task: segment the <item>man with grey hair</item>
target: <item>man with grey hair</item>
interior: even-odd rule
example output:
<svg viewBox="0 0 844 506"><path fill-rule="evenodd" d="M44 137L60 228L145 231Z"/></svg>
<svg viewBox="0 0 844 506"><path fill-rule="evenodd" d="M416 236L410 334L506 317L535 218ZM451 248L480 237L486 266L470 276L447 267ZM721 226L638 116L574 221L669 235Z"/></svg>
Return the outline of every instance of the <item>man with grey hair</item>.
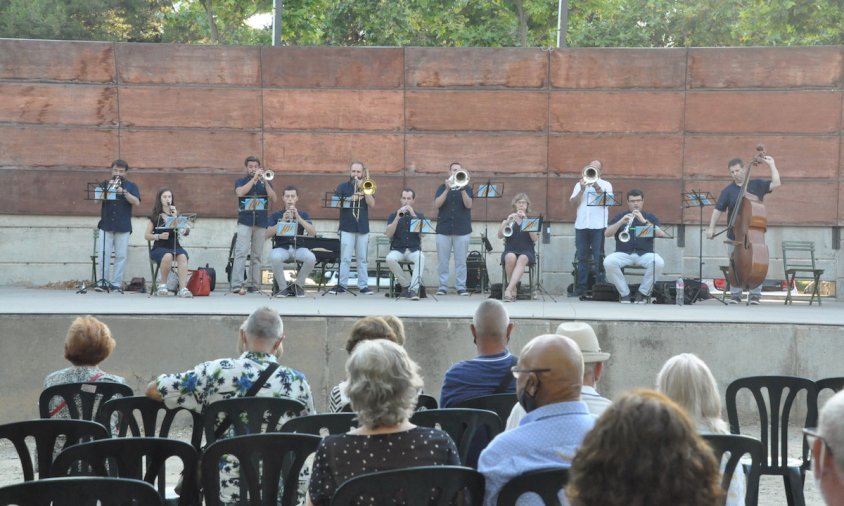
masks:
<svg viewBox="0 0 844 506"><path fill-rule="evenodd" d="M821 410L818 431L813 431L809 429L804 430L810 438L812 457L812 465L816 481L818 482L824 502L830 506L844 505L844 391L838 391L824 406Z"/></svg>
<svg viewBox="0 0 844 506"><path fill-rule="evenodd" d="M612 404L610 400L600 395L595 388L602 374L605 362L610 358L611 354L601 350L595 331L589 324L582 322L564 322L558 325L555 334L571 338L578 346L582 354L584 362L583 384L581 390L581 398L588 406L590 413L599 416ZM518 402L513 408L506 422L506 431L517 427L526 413Z"/></svg>
<svg viewBox="0 0 844 506"><path fill-rule="evenodd" d="M515 391L515 381L510 372L510 368L516 363L517 357L512 356L507 347L514 324L510 320L504 304L494 299L485 299L476 310L470 328L478 354L475 358L454 364L445 374L440 399L440 407L448 408L463 400L481 396L502 393L511 393Z"/></svg>

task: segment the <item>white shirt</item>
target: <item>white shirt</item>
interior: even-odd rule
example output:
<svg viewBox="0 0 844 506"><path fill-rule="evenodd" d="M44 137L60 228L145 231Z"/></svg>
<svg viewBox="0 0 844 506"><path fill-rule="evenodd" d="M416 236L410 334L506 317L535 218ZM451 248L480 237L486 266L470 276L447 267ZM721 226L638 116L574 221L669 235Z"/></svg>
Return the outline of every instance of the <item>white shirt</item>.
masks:
<svg viewBox="0 0 844 506"><path fill-rule="evenodd" d="M588 201L593 201L598 192L591 186L586 189L585 197L581 198L578 206L575 224L575 229L603 229L607 227L608 215L608 206L587 205ZM599 178L596 185L605 193L613 193L612 186L609 182ZM579 182L575 184L570 200L574 198L580 194L582 190L582 184Z"/></svg>

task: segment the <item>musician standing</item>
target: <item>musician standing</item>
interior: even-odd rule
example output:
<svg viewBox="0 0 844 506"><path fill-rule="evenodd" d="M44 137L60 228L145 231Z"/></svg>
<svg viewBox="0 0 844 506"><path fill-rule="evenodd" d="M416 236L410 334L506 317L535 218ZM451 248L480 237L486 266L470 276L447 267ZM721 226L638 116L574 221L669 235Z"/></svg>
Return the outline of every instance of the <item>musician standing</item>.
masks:
<svg viewBox="0 0 844 506"><path fill-rule="evenodd" d="M367 261L369 229L368 210L375 207L374 191L369 194L363 192L361 187L366 170L362 162L355 161L350 164L350 179L337 186L334 194L345 203L351 203L351 208L344 205L340 208L340 260L339 281L328 293L335 294L348 292L348 281L353 252L357 262L357 273L359 293L372 296L373 292L368 286L368 266Z"/></svg>
<svg viewBox="0 0 844 506"><path fill-rule="evenodd" d="M299 297L305 297L304 282L315 267L316 259L315 254L297 240L306 233L313 238L317 234L308 213L295 207L298 201L298 189L294 186L288 186L284 188L282 199L285 205L285 209L274 212L269 219L269 225L266 230L266 238L273 237L273 248L270 254L270 259L275 279L280 290L277 296L284 297L292 296ZM301 263L294 284L284 287L280 284L285 280L284 273L284 263L292 260ZM296 237L276 235L278 222L297 223Z"/></svg>
<svg viewBox="0 0 844 506"><path fill-rule="evenodd" d="M535 257L534 246L539 237L539 232L527 232L522 229L524 220L529 212L531 203L526 193L517 193L511 202L514 212L501 222L497 236L505 241L501 262L505 268L506 277L504 281L506 285L501 298L505 302L512 302L516 300L517 286L520 281L526 267L535 263Z"/></svg>
<svg viewBox="0 0 844 506"><path fill-rule="evenodd" d="M436 229L436 240L438 264L438 286L437 295L447 295L450 257L454 252L455 276L455 287L459 295L464 296L470 295L466 289L467 269L467 260L471 231L472 188L467 184L461 187L454 183L454 176L459 172L464 172L460 162L452 162L449 168L449 178L437 188L435 195L435 206L438 210L438 217Z"/></svg>
<svg viewBox="0 0 844 506"><path fill-rule="evenodd" d="M260 283L260 273L265 237L264 232L268 224L268 207L277 200L277 196L270 182L265 180L265 172L259 159L254 156L250 156L245 159L247 175L235 181L235 193L239 199L250 198L262 198L266 200L266 205L261 209L245 209L239 204L236 245L231 277L231 291L243 294L247 291L252 292L257 291ZM246 258L250 254L250 267L244 282L243 275L245 270Z"/></svg>
<svg viewBox="0 0 844 506"><path fill-rule="evenodd" d="M728 168L733 181L722 190L713 211L707 233L707 239L713 239L717 222L724 211L728 211L728 223L738 208L737 201L746 177L747 171L741 159L736 158L728 161ZM747 192L758 197L761 202L765 195L772 192L775 188L781 185L780 177L774 159L770 156L764 156L764 160L770 169L771 179L751 179L748 183ZM731 294L730 304L739 304L742 300L742 286L730 286ZM761 297L761 285L749 289L750 304L759 304ZM731 257L734 247L733 243L727 241L727 258ZM735 241L734 231L731 227L727 232L728 241Z"/></svg>
<svg viewBox="0 0 844 506"><path fill-rule="evenodd" d="M588 281L590 270L594 275L595 282L604 282L604 277L601 271L601 267L604 255L604 241L608 218L608 207L604 205L588 205L602 194L613 194L612 185L607 181L602 179L602 163L595 159L588 164L583 176L575 185L569 201L578 203L575 225L575 238L577 269L577 276L571 296L580 296L585 294L589 288ZM595 170L597 180L587 179L585 174L590 166Z"/></svg>
<svg viewBox="0 0 844 506"><path fill-rule="evenodd" d="M100 182L99 187L104 190L101 194L101 218L98 224L99 231L99 239L97 243L98 264L97 276L105 280L110 286L111 290L122 290L123 276L127 256L129 237L132 231L131 219L133 206L137 206L140 202L140 192L137 184L125 178L130 166L125 161L118 159L113 162L111 166L112 180ZM109 281L110 268L106 263L114 250L114 264L112 276ZM102 287L98 284L95 290L102 291Z"/></svg>
<svg viewBox="0 0 844 506"><path fill-rule="evenodd" d="M398 280L402 288L399 298L405 298L413 300L419 300L421 278L424 268L424 256L421 249L421 232L411 232L410 225L412 219L424 219L424 214L416 212L413 206L415 202L415 191L409 188L404 188L401 193L401 207L388 216L385 234L391 241L391 250L386 257L386 262L388 267ZM409 262L413 265L410 278L400 264L401 261Z"/></svg>
<svg viewBox="0 0 844 506"><path fill-rule="evenodd" d="M605 231L605 237L616 236L616 252L607 256L603 263L607 278L618 290L621 303L630 303L630 290L621 269L628 266L636 266L646 268L643 278L632 302L638 304L644 304L652 289L655 280L660 274L664 265L662 257L654 252L654 237L667 237L659 227L660 222L654 214L643 211L644 195L640 189L632 189L627 194L629 213L620 213L613 217ZM619 238L622 232L629 234L627 242ZM650 228L653 232L644 234L644 227Z"/></svg>

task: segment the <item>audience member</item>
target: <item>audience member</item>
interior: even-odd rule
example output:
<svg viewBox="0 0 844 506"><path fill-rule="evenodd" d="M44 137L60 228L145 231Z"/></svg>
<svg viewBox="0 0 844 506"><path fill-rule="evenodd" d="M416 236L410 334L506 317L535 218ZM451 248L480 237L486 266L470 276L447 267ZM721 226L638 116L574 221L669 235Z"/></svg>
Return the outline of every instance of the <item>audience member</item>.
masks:
<svg viewBox="0 0 844 506"><path fill-rule="evenodd" d="M381 317L387 322L387 323L393 331L396 337L396 343L403 346L406 341L406 335L404 327L402 320L398 317L393 315L385 315Z"/></svg>
<svg viewBox="0 0 844 506"><path fill-rule="evenodd" d="M620 397L601 416L578 450L571 465L570 478L566 491L571 506L714 506L721 504L722 494L717 464L711 450L694 429L692 421L678 405L657 391L635 390Z"/></svg>
<svg viewBox="0 0 844 506"><path fill-rule="evenodd" d="M486 484L484 505L495 506L500 488L514 477L527 472L546 468L569 467L571 459L587 433L595 424L595 416L589 413L587 405L580 399L584 365L582 356L576 343L568 337L557 335L541 335L531 340L522 350L518 363L512 370L517 381L516 388L518 400L528 413L516 429L499 434L480 455L478 470L485 476Z"/></svg>
<svg viewBox="0 0 844 506"><path fill-rule="evenodd" d="M657 390L664 394L686 411L700 433L729 434L728 426L721 416L721 402L718 386L710 369L699 357L690 353L683 353L670 358L663 366L657 376L656 384ZM741 506L745 504L746 481L740 465L730 482L726 506ZM724 472L728 458L726 456L722 459L720 471Z"/></svg>
<svg viewBox="0 0 844 506"><path fill-rule="evenodd" d="M571 338L578 346L583 356L584 364L583 384L581 390L581 398L587 405L590 412L596 416L600 416L607 407L612 404L610 400L600 395L595 388L602 374L605 361L609 360L611 354L602 351L594 330L590 325L583 322L565 322L558 325L555 333ZM526 413L520 404L516 404L513 408L506 424L506 431L517 427Z"/></svg>
<svg viewBox="0 0 844 506"><path fill-rule="evenodd" d="M454 364L445 374L439 404L441 408L448 408L463 400L486 395L505 393L515 392L515 380L510 370L516 363L518 357L512 356L507 347L514 324L510 321L506 308L500 301L493 299L485 299L476 309L470 328L478 354L475 358Z"/></svg>
<svg viewBox="0 0 844 506"><path fill-rule="evenodd" d="M353 326L349 337L347 340L345 350L350 354L360 342L368 340L379 339L385 339L396 343L403 347L404 341L404 336L398 337L388 322L383 318L379 316L370 316L359 319ZM328 409L329 412L341 412L349 409L349 398L346 393L348 385L348 380L345 380L333 387L329 394Z"/></svg>
<svg viewBox="0 0 844 506"><path fill-rule="evenodd" d="M276 354L283 352L282 343L284 337L282 320L276 310L262 306L251 313L239 331L239 344L245 351L239 358L223 358L198 364L193 369L180 373L160 375L147 386L146 396L163 401L168 408L183 407L201 413L207 406L216 401L244 395L265 369L272 367L278 367L255 396L260 397L286 397L301 401L306 407L302 415L315 414L311 390L304 374L291 368L278 365ZM225 502L239 502L239 465L235 460L226 464L231 472L221 473L221 499Z"/></svg>
<svg viewBox="0 0 844 506"><path fill-rule="evenodd" d="M64 346L64 356L73 366L49 373L44 381L44 388L61 384L85 382L112 382L126 384L126 380L122 377L104 372L98 365L107 358L113 350L116 344L108 326L92 316L85 316L74 319L66 335ZM56 397L50 403L49 417L69 418L69 413L65 402Z"/></svg>
<svg viewBox="0 0 844 506"><path fill-rule="evenodd" d="M408 467L435 465L460 465L457 449L454 443L446 433L436 429L417 427L409 422L423 381L418 372L418 365L409 358L404 348L395 343L382 339L359 342L346 363L348 379L348 394L353 408L356 412L360 426L345 434L328 436L321 442L315 457L309 488L308 505L328 506L339 485L351 478L362 474Z"/></svg>
<svg viewBox="0 0 844 506"><path fill-rule="evenodd" d="M804 430L810 439L810 446L812 453L812 466L815 479L819 486L823 498L827 506L839 506L844 505L844 391L838 391L821 409L818 429L814 431L808 429Z"/></svg>

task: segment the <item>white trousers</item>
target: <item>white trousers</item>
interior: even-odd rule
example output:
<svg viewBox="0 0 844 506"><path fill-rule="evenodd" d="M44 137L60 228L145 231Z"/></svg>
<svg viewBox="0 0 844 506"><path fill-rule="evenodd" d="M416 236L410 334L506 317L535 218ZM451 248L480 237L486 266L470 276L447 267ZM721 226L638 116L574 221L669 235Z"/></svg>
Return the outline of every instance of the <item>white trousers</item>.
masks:
<svg viewBox="0 0 844 506"><path fill-rule="evenodd" d="M302 265L297 274L295 285L304 286L304 282L313 270L316 263L316 258L313 252L306 248L301 247L295 249L291 245L286 248L273 248L270 254L270 261L273 270L274 276L277 281L279 288L283 289L285 284L284 271L284 263L291 261L301 262Z"/></svg>
<svg viewBox="0 0 844 506"><path fill-rule="evenodd" d="M237 235L232 272L231 285L232 289L238 288L243 285L258 288L260 285L260 272L262 264L262 255L264 247L265 235L265 228L256 226L254 227L238 223L237 228ZM243 274L246 267L246 262L247 256L250 256L250 268L246 275L246 279L244 283L243 279Z"/></svg>
<svg viewBox="0 0 844 506"><path fill-rule="evenodd" d="M424 256L421 250L413 252L406 248L403 252L398 250L391 250L386 256L386 263L388 267L398 280L403 289L408 288L418 293L421 282L420 276L424 270ZM412 263L412 272L409 278L407 273L399 263L403 261Z"/></svg>
<svg viewBox="0 0 844 506"><path fill-rule="evenodd" d="M636 266L645 268L645 272L639 290L644 295L650 295L655 279L661 274L664 264L662 257L655 253L647 253L642 255L616 252L605 257L604 261L604 265L607 281L613 284L617 289L622 298L629 296L630 290L621 269L628 266Z"/></svg>

